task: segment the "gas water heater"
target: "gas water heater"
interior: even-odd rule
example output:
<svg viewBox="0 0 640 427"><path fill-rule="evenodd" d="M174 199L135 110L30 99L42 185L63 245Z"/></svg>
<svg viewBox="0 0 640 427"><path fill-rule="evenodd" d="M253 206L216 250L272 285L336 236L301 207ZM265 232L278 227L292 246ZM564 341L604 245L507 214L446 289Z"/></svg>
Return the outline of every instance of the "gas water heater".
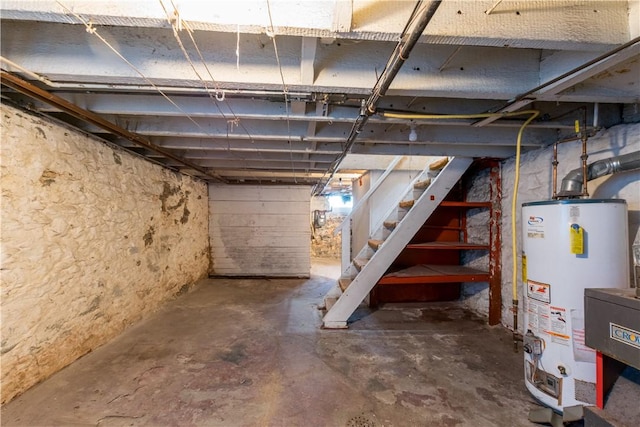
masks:
<svg viewBox="0 0 640 427"><path fill-rule="evenodd" d="M524 334L523 338L525 383L528 390L540 402L560 412L566 407L595 403L596 372L595 351L585 345L584 314L584 288L629 288L628 218L626 200L568 199L524 203L522 211L522 234L523 238L522 271L524 290Z"/></svg>

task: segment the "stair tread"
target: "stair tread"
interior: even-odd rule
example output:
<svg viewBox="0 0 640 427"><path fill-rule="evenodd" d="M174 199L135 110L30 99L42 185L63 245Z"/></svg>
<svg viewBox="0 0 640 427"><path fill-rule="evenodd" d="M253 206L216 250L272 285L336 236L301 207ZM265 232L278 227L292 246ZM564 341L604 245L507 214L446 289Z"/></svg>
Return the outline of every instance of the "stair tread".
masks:
<svg viewBox="0 0 640 427"><path fill-rule="evenodd" d="M433 171L442 169L445 165L446 166L449 161L448 157L444 157L441 159L437 160L433 162L429 165L429 170Z"/></svg>
<svg viewBox="0 0 640 427"><path fill-rule="evenodd" d="M359 258L355 258L353 261L354 266L360 271L364 266L368 263L369 259Z"/></svg>
<svg viewBox="0 0 640 427"><path fill-rule="evenodd" d="M397 226L398 222L399 221L385 221L383 224L385 228L392 230Z"/></svg>
<svg viewBox="0 0 640 427"><path fill-rule="evenodd" d="M439 206L444 207L451 207L472 208L490 208L493 204L490 202L477 202L457 201L445 200L440 203Z"/></svg>
<svg viewBox="0 0 640 427"><path fill-rule="evenodd" d="M353 280L349 278L340 278L338 281L338 283L342 292L346 291L346 290Z"/></svg>
<svg viewBox="0 0 640 427"><path fill-rule="evenodd" d="M415 189L426 189L430 184L432 179L428 178L427 179L416 182L413 187Z"/></svg>
<svg viewBox="0 0 640 427"><path fill-rule="evenodd" d="M406 201L401 201L399 204L400 208L402 208L406 209L410 208L414 205L415 201L416 200L404 200Z"/></svg>
<svg viewBox="0 0 640 427"><path fill-rule="evenodd" d="M377 250L381 246L384 241L385 240L370 239L369 241L368 239L368 244L372 249Z"/></svg>

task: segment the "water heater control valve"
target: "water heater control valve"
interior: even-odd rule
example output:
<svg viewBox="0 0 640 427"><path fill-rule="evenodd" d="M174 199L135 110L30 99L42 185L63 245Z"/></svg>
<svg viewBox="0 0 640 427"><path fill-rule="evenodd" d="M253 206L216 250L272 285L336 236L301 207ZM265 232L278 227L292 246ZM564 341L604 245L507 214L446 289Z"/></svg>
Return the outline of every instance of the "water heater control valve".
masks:
<svg viewBox="0 0 640 427"><path fill-rule="evenodd" d="M543 339L533 334L532 330L528 330L524 337L524 343L523 348L525 352L530 354L536 357L541 355L544 348Z"/></svg>

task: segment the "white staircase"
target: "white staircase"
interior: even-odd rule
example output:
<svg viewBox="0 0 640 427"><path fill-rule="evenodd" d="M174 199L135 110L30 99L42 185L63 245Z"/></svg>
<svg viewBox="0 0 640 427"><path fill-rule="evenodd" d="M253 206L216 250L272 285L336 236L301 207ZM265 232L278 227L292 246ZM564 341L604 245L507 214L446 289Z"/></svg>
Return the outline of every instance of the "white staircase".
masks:
<svg viewBox="0 0 640 427"><path fill-rule="evenodd" d="M430 178L429 167L409 185L406 192L391 209L384 222L375 228L368 242L343 272L341 278L325 297L324 305L327 311L323 318L323 327L330 329L342 329L347 328L348 319L367 296L392 263L451 190L471 164L473 159L456 157L451 159L435 178ZM349 226L342 228L343 242L347 239Z"/></svg>

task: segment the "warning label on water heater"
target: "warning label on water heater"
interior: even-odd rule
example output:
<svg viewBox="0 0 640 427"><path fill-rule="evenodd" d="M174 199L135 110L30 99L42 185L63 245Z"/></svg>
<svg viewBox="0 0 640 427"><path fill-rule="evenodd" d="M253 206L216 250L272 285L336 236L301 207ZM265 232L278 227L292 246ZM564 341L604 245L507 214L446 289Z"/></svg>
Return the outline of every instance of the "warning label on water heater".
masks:
<svg viewBox="0 0 640 427"><path fill-rule="evenodd" d="M564 336L568 338L567 331L567 318L566 309L561 307L550 306L550 321L551 331L557 334Z"/></svg>
<svg viewBox="0 0 640 427"><path fill-rule="evenodd" d="M552 341L561 344L568 346L570 337L568 334L568 328L567 321L568 321L566 309L562 307L553 306L549 306L550 312L550 320L549 325L550 329L548 332L552 337Z"/></svg>
<svg viewBox="0 0 640 427"><path fill-rule="evenodd" d="M527 283L527 304L526 308L528 316L528 323L527 327L536 334L549 334L551 329L550 298L550 285L544 283L528 280Z"/></svg>
<svg viewBox="0 0 640 427"><path fill-rule="evenodd" d="M549 304L543 303L531 298L528 298L526 307L528 320L527 328L537 335L549 333L550 325L550 321Z"/></svg>
<svg viewBox="0 0 640 427"><path fill-rule="evenodd" d="M527 295L528 297L544 303L550 303L550 285L544 283L528 280L527 283Z"/></svg>

